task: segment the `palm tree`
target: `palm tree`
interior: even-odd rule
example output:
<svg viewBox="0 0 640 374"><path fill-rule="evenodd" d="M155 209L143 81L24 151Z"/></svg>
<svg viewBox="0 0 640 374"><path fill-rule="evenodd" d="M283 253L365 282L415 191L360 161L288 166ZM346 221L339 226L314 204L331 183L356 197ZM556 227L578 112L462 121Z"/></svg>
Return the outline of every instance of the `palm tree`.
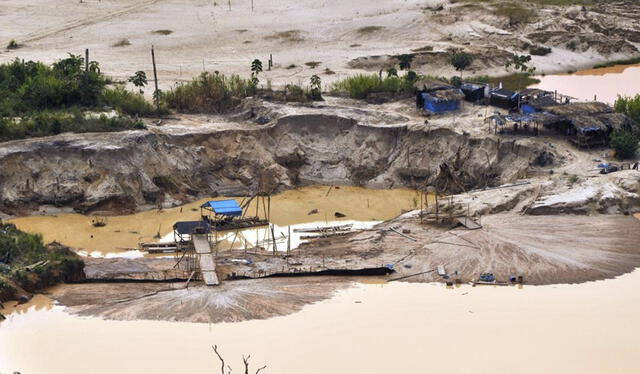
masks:
<svg viewBox="0 0 640 374"><path fill-rule="evenodd" d="M143 89L148 83L146 75L147 74L143 71L137 71L135 74L128 78L128 81L135 85L134 86L139 88L140 93L144 93Z"/></svg>

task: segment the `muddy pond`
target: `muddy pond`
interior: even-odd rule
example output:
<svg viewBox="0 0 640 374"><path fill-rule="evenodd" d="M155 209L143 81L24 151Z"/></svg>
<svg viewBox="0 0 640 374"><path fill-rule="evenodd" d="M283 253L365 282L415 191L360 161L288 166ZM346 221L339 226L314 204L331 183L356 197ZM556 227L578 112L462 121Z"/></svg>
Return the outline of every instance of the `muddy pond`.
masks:
<svg viewBox="0 0 640 374"><path fill-rule="evenodd" d="M618 96L633 96L640 93L640 65L618 65L606 68L582 70L571 74L548 75L536 77L542 81L534 86L541 89L558 92L575 98L581 101L592 101L595 99L611 104L613 104Z"/></svg>
<svg viewBox="0 0 640 374"><path fill-rule="evenodd" d="M101 217L107 225L100 227L93 227L92 220L96 218L79 214L63 214L55 216L38 216L22 217L9 221L22 230L29 232L42 233L45 242L58 241L79 250L80 254L111 257L117 256L128 257L140 257L143 253L135 250L140 242L173 241L173 224L178 221L200 220L200 205L210 198L184 205L166 209L145 211L132 215ZM407 189L378 190L355 187L308 186L271 196L271 222L276 225L276 237L280 238L288 230L287 226L298 227L312 227L336 224L353 224L353 229L370 227L379 222L393 218L405 211L416 209L419 203L420 194L416 191ZM244 230L234 244L232 232L222 234L220 248L227 248L233 244L235 248L243 245L244 241L254 244L263 241L268 234L266 228ZM248 214L254 215L256 211L261 218L265 216L264 206L253 200L247 209ZM299 235L292 234L293 248L301 241ZM335 218L335 212L342 213L345 217ZM217 197L212 200L226 199L224 197ZM235 198L240 203L243 198Z"/></svg>

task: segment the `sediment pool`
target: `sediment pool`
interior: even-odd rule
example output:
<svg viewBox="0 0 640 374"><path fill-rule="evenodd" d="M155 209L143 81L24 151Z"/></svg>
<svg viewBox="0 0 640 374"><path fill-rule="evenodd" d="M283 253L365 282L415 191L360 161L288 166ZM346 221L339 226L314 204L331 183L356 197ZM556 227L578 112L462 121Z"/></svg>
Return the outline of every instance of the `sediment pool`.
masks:
<svg viewBox="0 0 640 374"><path fill-rule="evenodd" d="M158 234L166 240L172 239L172 226L177 221L200 220L199 206L209 198L185 205L161 210L150 210L130 215L106 217L106 227L94 227L91 222L94 217L78 214L63 214L55 216L36 216L22 217L11 220L21 230L42 234L45 242L57 241L86 253L97 256L135 256L141 254L130 250L138 247L138 243L158 240ZM280 232L287 230L286 226L317 222L320 226L335 221L347 221L360 228L359 222L370 224L396 217L405 210L415 209L419 204L419 194L416 190L404 189L378 190L354 187L308 186L271 196L271 222L279 227ZM263 237L266 233L266 229L247 231L247 240L254 244L256 237ZM249 215L255 215L257 200L253 200L247 210ZM260 217L264 217L264 209L261 202L258 211ZM335 211L344 214L344 218L335 218ZM309 214L314 208L319 212L315 214ZM213 200L225 199L225 197L218 197ZM235 198L239 203L243 198Z"/></svg>
<svg viewBox="0 0 640 374"><path fill-rule="evenodd" d="M593 101L594 97L599 101L613 104L618 95L625 96L633 96L640 93L640 65L617 65L607 68L582 70L571 74L548 75L536 77L542 81L532 87L553 91L576 98L581 101Z"/></svg>
<svg viewBox="0 0 640 374"><path fill-rule="evenodd" d="M615 279L574 285L507 287L471 287L466 285L449 289L440 284L409 284L405 283L369 284L356 283L349 289L338 291L333 298L304 307L302 311L287 316L236 323L207 324L147 321L113 321L69 315L62 306L55 306L40 297L34 307L23 306L19 311L4 310L8 319L0 324L0 372L53 373L199 373L216 372L220 365L210 346L217 344L228 364L238 371L242 366L241 355L251 354L252 368L268 365L264 373L404 373L434 371L465 373L487 370L496 373L539 372L592 373L635 373L640 365L640 321L636 318L640 311L640 270Z"/></svg>

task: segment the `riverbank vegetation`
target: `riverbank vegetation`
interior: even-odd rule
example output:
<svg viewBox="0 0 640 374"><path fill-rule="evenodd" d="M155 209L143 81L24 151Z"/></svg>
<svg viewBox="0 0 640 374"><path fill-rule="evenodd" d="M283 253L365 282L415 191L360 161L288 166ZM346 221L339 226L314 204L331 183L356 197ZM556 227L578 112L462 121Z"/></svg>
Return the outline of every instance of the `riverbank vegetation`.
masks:
<svg viewBox="0 0 640 374"><path fill-rule="evenodd" d="M605 68L611 67L619 65L631 65L640 64L640 56L635 56L637 57L633 57L626 59L614 60L599 64L598 64L593 67L594 69Z"/></svg>
<svg viewBox="0 0 640 374"><path fill-rule="evenodd" d="M75 253L68 248L57 243L52 243L45 246L42 240L42 236L38 234L31 234L20 231L12 224L4 224L0 222L0 301L5 301L16 297L18 292L22 290L29 292L34 292L42 288L64 281L74 281L83 279L84 262Z"/></svg>
<svg viewBox="0 0 640 374"><path fill-rule="evenodd" d="M155 114L155 108L146 102L142 94L130 92L121 87L112 88L107 86L108 80L100 71L99 64L95 61L86 62L83 57L73 55L49 65L39 62L18 60L0 65L0 141L4 141L29 137L53 135L63 132L94 132L117 131L144 128L142 122L132 116ZM117 114L102 114L107 106L116 109Z"/></svg>
<svg viewBox="0 0 640 374"><path fill-rule="evenodd" d="M414 82L421 78L414 73L406 75L402 77L397 77L397 72L390 70L384 78L376 74L359 74L342 79L333 83L331 91L335 94L342 95L346 95L351 98L356 99L365 99L370 95L374 93L405 94L412 94L414 91Z"/></svg>
<svg viewBox="0 0 640 374"><path fill-rule="evenodd" d="M616 151L616 157L623 159L635 157L640 141L640 94L633 97L618 97L614 104L614 107L616 111L624 114L631 118L636 124L632 131L628 131L622 130L613 132L610 137L610 147Z"/></svg>

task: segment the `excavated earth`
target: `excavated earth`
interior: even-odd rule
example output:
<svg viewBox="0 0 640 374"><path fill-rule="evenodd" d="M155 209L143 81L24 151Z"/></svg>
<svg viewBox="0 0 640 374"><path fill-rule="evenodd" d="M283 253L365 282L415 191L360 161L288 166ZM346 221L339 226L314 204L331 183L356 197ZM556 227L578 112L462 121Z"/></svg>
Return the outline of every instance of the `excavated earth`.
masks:
<svg viewBox="0 0 640 374"><path fill-rule="evenodd" d="M314 240L301 246L289 256L273 256L257 247L248 253L233 250L219 254L217 261L221 287L206 287L194 279L186 289L185 282L136 282L156 272L160 280L175 263L175 259L87 259L85 272L89 282L52 289L52 296L75 313L118 319L166 319L203 322L237 321L292 313L307 304L329 297L337 290L357 280L351 277L308 277L260 278L276 273L292 275L326 269L359 269L392 266L395 273L373 278L378 281L444 282L433 269L442 264L453 281L470 282L483 272L493 272L500 281L517 274L529 285L581 282L614 277L640 267L640 221L632 216L640 210L640 172L632 169L601 176L594 168L594 159L602 157L602 151L578 151L550 133L534 138L505 135L497 138L483 119L486 109L467 104L453 122L449 116L425 118L408 103L367 104L329 97L326 102L309 105L283 105L250 98L239 111L225 117L183 116L149 124L148 130L105 134L65 134L54 137L5 143L0 146L0 197L5 215L48 213L72 208L85 213L134 211L160 205L176 205L202 196L244 194L261 190L278 191L312 183L358 185L376 188L434 186L451 196L440 201L439 212L445 216L470 215L483 224L480 230L467 230L450 220L445 223L422 222L416 210L368 229L339 237ZM232 280L234 275L254 279Z"/></svg>
<svg viewBox="0 0 640 374"><path fill-rule="evenodd" d="M466 120L472 131L484 124L477 116L484 110L472 106L457 125L440 125L436 119L427 126L411 105L400 107L366 105L334 98L331 104L288 106L249 99L240 111L231 116L221 117L186 116L150 125L148 130L93 134L65 134L52 137L8 142L0 145L0 210L11 215L21 215L48 207L71 207L80 212L128 212L162 204L175 204L206 196L248 194L259 191L275 192L308 184L336 184L386 188L430 184L445 192L455 192L509 182L524 174L536 161L553 151L548 146L515 139L506 141L483 134L474 135L460 130Z"/></svg>

